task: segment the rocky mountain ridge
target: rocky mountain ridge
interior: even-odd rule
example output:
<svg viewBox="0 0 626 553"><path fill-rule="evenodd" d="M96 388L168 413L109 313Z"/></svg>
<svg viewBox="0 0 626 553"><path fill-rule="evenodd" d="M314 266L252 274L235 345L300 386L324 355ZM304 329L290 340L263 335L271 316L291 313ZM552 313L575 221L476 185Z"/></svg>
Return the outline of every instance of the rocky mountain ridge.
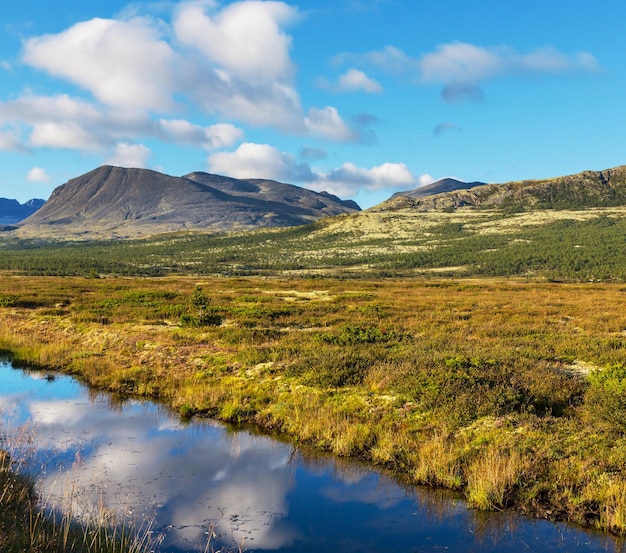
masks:
<svg viewBox="0 0 626 553"><path fill-rule="evenodd" d="M426 196L419 193L422 189L396 194L386 201L370 209L369 211L392 211L407 209L424 212L433 211L447 211L465 207L476 208L498 207L516 211L535 209L575 209L626 205L626 166L619 166L614 168L601 171L585 171L577 174L541 180L528 180L511 182L500 184L479 184L466 188L462 188Z"/></svg>

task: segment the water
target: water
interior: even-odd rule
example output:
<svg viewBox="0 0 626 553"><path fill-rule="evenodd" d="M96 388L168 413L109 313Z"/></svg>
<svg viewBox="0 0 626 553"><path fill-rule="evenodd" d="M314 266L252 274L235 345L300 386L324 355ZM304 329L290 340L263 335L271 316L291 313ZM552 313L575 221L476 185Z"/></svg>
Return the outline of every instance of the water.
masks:
<svg viewBox="0 0 626 553"><path fill-rule="evenodd" d="M135 521L154 520L154 530L163 534L162 552L203 551L209 532L215 532L212 547L244 547L246 551L306 552L530 552L584 552L621 551L621 543L611 537L567 525L523 518L509 513L483 513L466 509L463 502L446 493L420 489L406 489L388 477L358 464L315 455L270 438L208 421L185 423L162 406L133 400L121 401L106 394L93 393L64 375L46 379L44 373L20 371L0 361L0 430L19 446L19 454L28 459L28 469L37 476L42 497L52 506L69 505L78 517L105 510Z"/></svg>

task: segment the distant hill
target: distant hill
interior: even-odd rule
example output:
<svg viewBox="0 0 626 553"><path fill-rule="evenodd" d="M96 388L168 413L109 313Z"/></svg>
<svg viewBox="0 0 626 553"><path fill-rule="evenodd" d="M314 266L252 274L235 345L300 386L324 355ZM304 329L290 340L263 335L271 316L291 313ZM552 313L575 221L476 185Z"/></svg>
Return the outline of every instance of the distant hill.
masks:
<svg viewBox="0 0 626 553"><path fill-rule="evenodd" d="M486 184L482 182L472 182L468 183L451 178L444 178L428 185L421 186L413 190L395 193L391 198L402 197L417 198L464 189L468 189Z"/></svg>
<svg viewBox="0 0 626 553"><path fill-rule="evenodd" d="M19 222L28 217L34 213L45 204L45 200L41 199L32 199L21 205L17 200L11 199L0 198L0 225L4 226L9 225L14 225Z"/></svg>
<svg viewBox="0 0 626 553"><path fill-rule="evenodd" d="M345 202L330 194L318 193L292 185L268 180L250 179L242 180L197 172L179 178L148 170L103 166L77 178L72 179L55 190L46 204L40 210L20 224L17 234L22 237L31 236L62 238L123 238L144 236L186 230L203 230L219 232L241 231L264 227L281 227L305 224L324 217L355 212L361 208L352 201Z"/></svg>
<svg viewBox="0 0 626 553"><path fill-rule="evenodd" d="M388 200L370 209L374 211L384 211L408 208L418 211L442 211L466 207L499 207L511 210L552 209L581 209L599 207L610 207L626 205L626 165L602 171L587 171L572 175L548 179L519 181L500 184L490 184L470 183L467 188L460 187L454 190L426 195L419 193L420 189L406 193L395 194Z"/></svg>

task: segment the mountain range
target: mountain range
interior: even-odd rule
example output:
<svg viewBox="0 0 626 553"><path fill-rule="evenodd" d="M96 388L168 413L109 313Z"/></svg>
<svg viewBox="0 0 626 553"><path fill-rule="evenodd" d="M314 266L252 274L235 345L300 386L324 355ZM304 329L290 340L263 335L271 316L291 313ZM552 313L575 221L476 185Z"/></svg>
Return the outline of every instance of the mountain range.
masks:
<svg viewBox="0 0 626 553"><path fill-rule="evenodd" d="M352 201L344 201L328 193L319 193L292 185L264 179L236 179L199 172L179 177L175 177L149 170L104 166L71 180L54 190L48 202L39 210L20 224L17 232L18 236L39 236L55 238L128 238L188 230L219 232L245 231L261 227L279 227L301 225L326 217L360 211L359 205Z"/></svg>
<svg viewBox="0 0 626 553"><path fill-rule="evenodd" d="M40 199L32 199L22 204L13 199L0 198L0 225L14 225L19 222L28 217L34 213L43 206L46 200Z"/></svg>
<svg viewBox="0 0 626 553"><path fill-rule="evenodd" d="M326 192L319 193L293 185L262 179L237 179L195 171L182 177L175 177L148 170L104 166L69 181L55 190L46 204L17 225L16 236L67 239L130 238L180 231L231 232L252 230L257 228L296 226L338 215L351 214L358 218L360 209L355 202L342 200ZM365 211L371 213L393 212L397 213L446 212L468 209L503 209L510 213L540 209L583 209L626 205L626 165L601 171L586 171L578 174L548 179L519 181L500 184L468 183L449 178L412 190L397 193L384 202Z"/></svg>

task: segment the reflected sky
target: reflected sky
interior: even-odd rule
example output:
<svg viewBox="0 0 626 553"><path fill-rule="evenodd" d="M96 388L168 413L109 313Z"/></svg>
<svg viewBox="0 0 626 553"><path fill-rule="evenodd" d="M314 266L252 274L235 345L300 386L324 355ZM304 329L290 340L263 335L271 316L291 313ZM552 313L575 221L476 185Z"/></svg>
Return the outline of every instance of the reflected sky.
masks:
<svg viewBox="0 0 626 553"><path fill-rule="evenodd" d="M385 477L358 464L301 454L288 444L204 421L185 424L163 407L132 400L114 404L106 394L92 394L71 379L60 375L49 381L41 373L17 371L0 362L0 410L3 419L0 429L21 447L31 471L40 477L41 495L54 505L72 505L73 512L86 517L102 504L111 512L138 520L155 519L158 530L164 533L163 552L202 551L210 528L216 532L214 547L242 545L248 551L368 552L393 551L421 552L448 551L494 552L499 551L616 551L620 549L613 539L568 526L529 520L503 513L487 515L470 511L446 493L405 489Z"/></svg>

